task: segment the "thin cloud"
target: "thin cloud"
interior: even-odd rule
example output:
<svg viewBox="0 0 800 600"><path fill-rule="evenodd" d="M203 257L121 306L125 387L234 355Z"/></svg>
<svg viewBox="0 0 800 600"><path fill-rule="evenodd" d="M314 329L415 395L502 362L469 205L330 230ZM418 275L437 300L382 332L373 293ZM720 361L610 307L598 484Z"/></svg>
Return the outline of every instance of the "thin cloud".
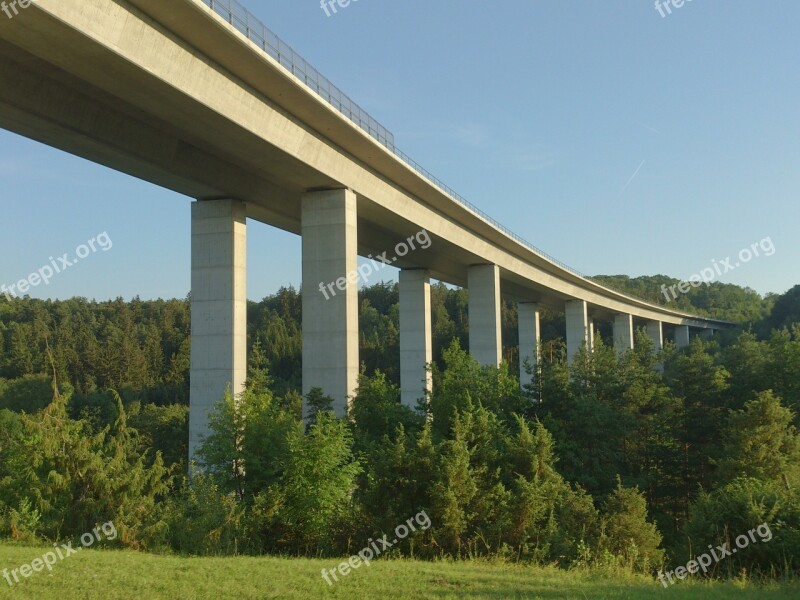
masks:
<svg viewBox="0 0 800 600"><path fill-rule="evenodd" d="M644 165L646 161L642 160L639 166L627 182L620 192L620 196L625 192L639 173Z"/></svg>
<svg viewBox="0 0 800 600"><path fill-rule="evenodd" d="M662 135L662 132L650 126L637 121L637 124L646 129L658 135Z"/></svg>

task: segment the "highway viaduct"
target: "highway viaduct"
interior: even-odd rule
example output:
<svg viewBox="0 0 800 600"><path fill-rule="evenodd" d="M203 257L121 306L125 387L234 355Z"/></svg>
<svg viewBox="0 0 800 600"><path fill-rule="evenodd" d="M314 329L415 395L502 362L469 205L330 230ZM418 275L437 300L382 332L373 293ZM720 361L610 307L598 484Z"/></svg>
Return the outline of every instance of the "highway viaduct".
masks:
<svg viewBox="0 0 800 600"><path fill-rule="evenodd" d="M599 285L533 247L475 208L396 149L393 136L233 0L37 0L10 17L0 16L0 127L194 198L192 209L192 303L190 457L207 431L207 412L229 386L238 393L246 378L246 221L259 221L302 236L303 393L316 386L335 399L335 409L343 415L356 387L359 367L357 282L349 274L357 272L358 256L379 256L425 230L431 243L396 258L400 273L400 346L402 403L412 405L430 389L431 336L430 279L436 279L469 289L469 350L483 365L501 362L500 296L519 302L520 361L535 360L539 337L539 310L546 306L566 313L568 357L592 340L595 319L613 321L615 344L621 353L633 347L635 323L643 325L659 350L668 327L679 347L689 344L690 330L706 334L732 325L644 302ZM336 281L335 296L319 288Z"/></svg>

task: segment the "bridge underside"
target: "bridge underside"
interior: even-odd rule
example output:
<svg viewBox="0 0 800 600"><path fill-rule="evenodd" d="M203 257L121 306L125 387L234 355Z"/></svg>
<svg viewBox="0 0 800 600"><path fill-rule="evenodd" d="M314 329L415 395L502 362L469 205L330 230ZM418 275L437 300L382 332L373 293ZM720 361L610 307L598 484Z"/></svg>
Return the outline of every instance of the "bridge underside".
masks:
<svg viewBox="0 0 800 600"><path fill-rule="evenodd" d="M351 321L356 282L348 282L335 298L305 302L319 285L348 275L358 256L392 254L396 245L425 231L431 243L396 258L394 265L409 274L401 278L401 298L407 299L401 329L403 388L404 403L424 395L431 387L423 366L430 354L429 278L475 289L470 305L472 351L486 364L497 364L499 340L497 326L500 295L524 303L525 323L521 322L522 356L535 362L540 308L566 311L570 357L583 344L592 344L593 319L615 321L622 351L631 347L630 323L644 325L655 342L665 324L674 326L680 345L688 339L688 327L710 331L727 325L650 305L614 292L566 270L512 238L418 174L333 109L196 0L81 0L40 0L11 20L0 20L0 127L172 190L223 211L210 220L196 207L193 217L193 297L200 298L193 311L192 380L205 382L192 391L193 445L204 430L205 412L229 383L237 392L243 382L243 321L239 311L246 289L242 282L244 217L304 236L304 333L310 338L304 350L304 389L317 384L334 397L344 412L357 375L357 322ZM309 199L323 197L339 203L330 222L320 223ZM221 248L218 264L207 260ZM325 238L311 243L309 231Z"/></svg>
<svg viewBox="0 0 800 600"><path fill-rule="evenodd" d="M248 218L297 234L301 232L300 198L308 190L342 189L341 184L296 161L289 166L276 159L282 154L274 148L249 149L253 142L244 131L239 138L226 132L200 139L179 130L168 117L158 118L118 97L112 96L0 39L0 127L190 197L200 199L236 198L246 202ZM378 255L421 231L422 227L358 195L359 256ZM466 286L468 267L484 259L442 238L436 238L426 252L424 264L434 278L459 286ZM535 299L557 310L567 297L508 272L503 281L504 297ZM402 268L420 268L420 263L409 258L399 258L395 266ZM209 125L215 114L199 113L194 119Z"/></svg>

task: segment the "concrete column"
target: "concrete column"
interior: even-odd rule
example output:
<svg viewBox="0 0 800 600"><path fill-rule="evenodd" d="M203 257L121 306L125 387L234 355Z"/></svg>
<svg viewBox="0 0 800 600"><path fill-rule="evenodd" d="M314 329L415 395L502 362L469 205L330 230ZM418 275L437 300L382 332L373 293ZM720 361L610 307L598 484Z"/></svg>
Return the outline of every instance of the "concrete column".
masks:
<svg viewBox="0 0 800 600"><path fill-rule="evenodd" d="M582 346L589 343L588 334L589 326L588 322L587 303L582 300L573 300L567 302L565 306L567 345L567 357L569 362L571 362Z"/></svg>
<svg viewBox="0 0 800 600"><path fill-rule="evenodd" d="M634 344L634 335L633 316L628 314L620 314L615 317L613 328L615 349L621 354L633 350Z"/></svg>
<svg viewBox="0 0 800 600"><path fill-rule="evenodd" d="M705 329L701 331L699 335L700 335L701 339L708 340L713 338L715 333L713 329Z"/></svg>
<svg viewBox="0 0 800 600"><path fill-rule="evenodd" d="M222 399L228 387L233 394L241 393L245 384L247 365L246 246L246 208L243 202L231 200L216 200L193 202L191 210L191 335L190 380L189 459L194 460L203 437L209 435L208 422L208 411Z"/></svg>
<svg viewBox="0 0 800 600"><path fill-rule="evenodd" d="M649 321L646 328L647 334L653 344L653 349L656 354L663 350L664 345L663 332L663 323L659 321ZM658 372L664 373L664 363L658 362L655 368Z"/></svg>
<svg viewBox="0 0 800 600"><path fill-rule="evenodd" d="M518 312L519 351L520 373L520 381L522 386L533 383L533 376L528 374L525 369L525 361L528 360L534 368L534 373L539 360L540 332L540 314L538 305L534 303L518 303Z"/></svg>
<svg viewBox="0 0 800 600"><path fill-rule="evenodd" d="M350 399L355 395L359 371L357 239L357 219L356 196L351 190L331 190L303 194L301 204L302 264L302 367L303 395L316 387L334 399L334 410L339 417L347 415Z"/></svg>
<svg viewBox="0 0 800 600"><path fill-rule="evenodd" d="M495 265L475 265L468 268L469 306L469 340L470 352L481 364L486 365L498 366L502 359L500 290L499 267Z"/></svg>
<svg viewBox="0 0 800 600"><path fill-rule="evenodd" d="M588 336L588 347L590 351L594 352L595 342L595 338L596 332L594 319L590 315L587 322L588 326L587 330Z"/></svg>
<svg viewBox="0 0 800 600"><path fill-rule="evenodd" d="M400 271L399 281L400 361L401 403L410 408L416 408L419 398L427 398L432 389L432 376L427 367L432 361L432 326L430 284L430 275L428 270L407 270Z"/></svg>
<svg viewBox="0 0 800 600"><path fill-rule="evenodd" d="M649 321L647 324L647 332L648 336L653 343L655 353L657 353L663 350L663 327L661 321Z"/></svg>
<svg viewBox="0 0 800 600"><path fill-rule="evenodd" d="M675 342L678 349L684 348L689 346L690 342L690 333L689 326L685 325L678 325L675 329Z"/></svg>

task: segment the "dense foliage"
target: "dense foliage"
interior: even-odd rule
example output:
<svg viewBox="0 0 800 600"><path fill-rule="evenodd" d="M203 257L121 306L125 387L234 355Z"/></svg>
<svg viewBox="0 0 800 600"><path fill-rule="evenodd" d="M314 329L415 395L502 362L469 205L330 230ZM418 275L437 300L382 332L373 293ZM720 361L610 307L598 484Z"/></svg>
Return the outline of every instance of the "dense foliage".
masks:
<svg viewBox="0 0 800 600"><path fill-rule="evenodd" d="M583 351L568 365L563 340L563 317L544 315L542 360L531 385L520 391L515 363L516 311L507 303L502 311L507 361L499 368L480 367L464 350L468 340L466 292L439 285L433 288L434 393L415 410L399 405L397 286L382 284L364 290L360 301L362 377L347 420L334 416L322 389L300 398L300 297L289 288L250 307L250 365L246 390L239 398L223 397L211 415L212 433L202 446L202 469L186 480L189 312L186 301L87 302L0 301L0 534L15 539L62 539L89 531L95 523L113 520L122 534L116 544L194 554L269 553L330 556L352 553L424 512L431 526L410 532L386 553L431 557L494 556L562 565L625 568L651 572L666 564L679 565L710 544L720 544L765 523L771 536L713 568L715 574L794 572L800 551L800 422L800 332L797 288L774 301L775 311L756 310L752 329L712 340L697 339L680 352L671 343L657 356L644 332L639 332L635 351L619 356L600 334L593 352ZM302 402L313 409L304 421ZM750 311L744 303L725 310Z"/></svg>
<svg viewBox="0 0 800 600"><path fill-rule="evenodd" d="M661 275L632 278L622 275L614 276L597 276L590 278L607 287L653 303L667 306L674 309L729 321L746 325L753 325L762 321L769 315L775 298L770 294L764 299L754 290L731 284L712 282L690 287L688 293L670 293L669 288L682 282L677 279ZM790 326L792 322L786 321L779 326Z"/></svg>

